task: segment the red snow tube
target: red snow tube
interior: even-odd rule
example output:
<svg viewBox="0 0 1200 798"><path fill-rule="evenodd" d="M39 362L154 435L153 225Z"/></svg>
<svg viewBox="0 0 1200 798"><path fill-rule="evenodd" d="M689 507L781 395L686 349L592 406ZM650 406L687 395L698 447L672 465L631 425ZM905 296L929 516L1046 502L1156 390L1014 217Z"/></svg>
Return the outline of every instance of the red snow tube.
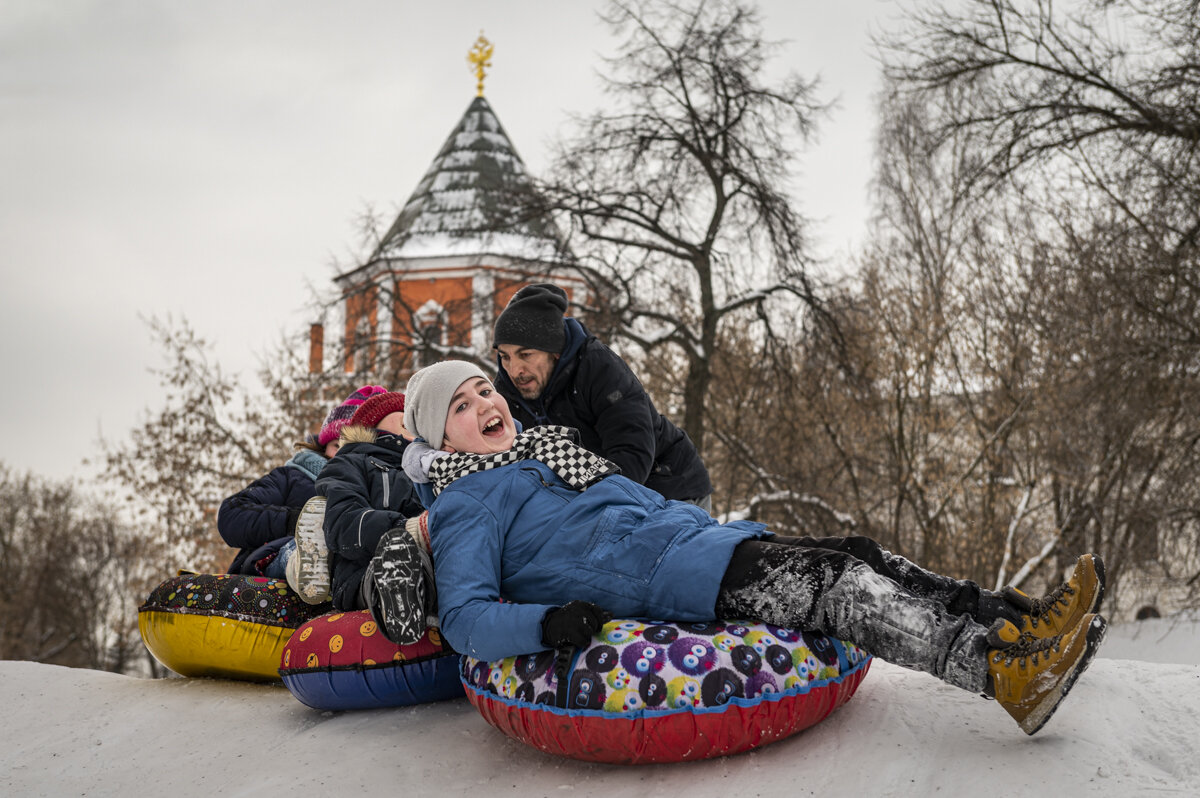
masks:
<svg viewBox="0 0 1200 798"><path fill-rule="evenodd" d="M819 722L851 698L869 668L870 656L852 644L811 633L758 624L731 622L692 624L615 620L606 625L587 648L577 652L567 677L559 685L553 677L553 651L489 662L463 657L462 678L468 697L487 721L507 735L548 753L595 762L630 764L685 761L739 753L782 739Z"/></svg>
<svg viewBox="0 0 1200 798"><path fill-rule="evenodd" d="M400 646L387 640L367 610L326 615L309 621L297 629L284 648L278 672L288 690L304 704L318 710L347 710L402 706L462 697L463 690L459 677L458 655L445 645L437 628L430 628L415 644Z"/></svg>

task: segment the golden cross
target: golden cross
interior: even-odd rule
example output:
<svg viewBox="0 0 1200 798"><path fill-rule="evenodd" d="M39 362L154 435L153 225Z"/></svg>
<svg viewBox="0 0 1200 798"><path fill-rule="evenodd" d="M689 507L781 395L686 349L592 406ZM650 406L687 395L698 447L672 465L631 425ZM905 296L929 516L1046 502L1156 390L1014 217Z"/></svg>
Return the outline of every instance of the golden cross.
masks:
<svg viewBox="0 0 1200 798"><path fill-rule="evenodd" d="M483 97L484 78L486 74L485 70L491 66L490 60L494 49L493 45L487 40L481 32L468 54L467 59L477 79L477 96Z"/></svg>

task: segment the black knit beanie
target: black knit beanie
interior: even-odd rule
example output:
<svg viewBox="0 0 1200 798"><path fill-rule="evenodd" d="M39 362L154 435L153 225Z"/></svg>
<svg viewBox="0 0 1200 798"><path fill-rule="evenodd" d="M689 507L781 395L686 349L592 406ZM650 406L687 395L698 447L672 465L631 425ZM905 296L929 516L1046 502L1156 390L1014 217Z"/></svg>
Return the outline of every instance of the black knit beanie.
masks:
<svg viewBox="0 0 1200 798"><path fill-rule="evenodd" d="M561 354L566 342L563 318L568 306L567 294L556 285L543 283L530 285L518 290L495 323L493 348L507 344Z"/></svg>

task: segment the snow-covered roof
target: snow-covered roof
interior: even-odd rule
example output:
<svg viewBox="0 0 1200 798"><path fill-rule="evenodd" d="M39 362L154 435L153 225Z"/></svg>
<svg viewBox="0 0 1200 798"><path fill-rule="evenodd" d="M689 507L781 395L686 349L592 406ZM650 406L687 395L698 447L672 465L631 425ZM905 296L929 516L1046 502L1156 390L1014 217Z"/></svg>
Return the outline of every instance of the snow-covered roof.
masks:
<svg viewBox="0 0 1200 798"><path fill-rule="evenodd" d="M476 96L372 256L371 260L491 253L522 260L561 260L564 253L561 237L550 220L518 218L514 211L517 199L533 190L523 162L485 98Z"/></svg>

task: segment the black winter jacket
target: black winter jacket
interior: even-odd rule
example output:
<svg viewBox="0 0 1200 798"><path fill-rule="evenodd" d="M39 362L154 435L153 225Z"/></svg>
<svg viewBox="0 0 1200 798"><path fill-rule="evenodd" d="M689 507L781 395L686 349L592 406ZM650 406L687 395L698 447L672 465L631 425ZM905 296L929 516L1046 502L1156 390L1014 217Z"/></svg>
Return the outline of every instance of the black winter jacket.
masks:
<svg viewBox="0 0 1200 798"><path fill-rule="evenodd" d="M324 527L327 545L331 555L331 591L334 608L343 611L361 609L360 592L363 577L381 539L389 530L402 525L406 519L420 514L424 509L402 467L402 454L408 443L398 436L362 427L346 427L341 431L342 446L322 471L316 486L317 493L327 498Z"/></svg>
<svg viewBox="0 0 1200 798"><path fill-rule="evenodd" d="M256 564L276 554L281 546L294 535L296 521L302 507L316 493L312 470L325 462L325 458L313 452L301 452L293 461L305 454L307 469L289 465L278 467L222 502L217 517L218 532L228 545L239 550L228 570L230 574L262 575Z"/></svg>
<svg viewBox="0 0 1200 798"><path fill-rule="evenodd" d="M499 362L496 388L509 404L513 415L525 428L550 423L578 429L583 446L617 464L624 476L654 490L669 499L694 500L711 494L713 489L706 467L687 435L657 411L636 375L616 353L588 332L578 320L569 317L564 320L567 343L539 400L524 400Z"/></svg>

